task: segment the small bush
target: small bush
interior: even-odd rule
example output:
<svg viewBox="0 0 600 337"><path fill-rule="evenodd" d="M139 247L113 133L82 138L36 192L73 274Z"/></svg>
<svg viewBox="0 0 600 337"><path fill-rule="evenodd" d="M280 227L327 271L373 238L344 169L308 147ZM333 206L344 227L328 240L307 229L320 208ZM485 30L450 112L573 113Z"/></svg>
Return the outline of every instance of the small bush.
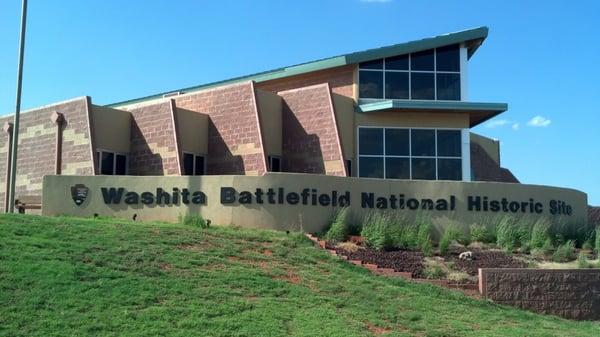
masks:
<svg viewBox="0 0 600 337"><path fill-rule="evenodd" d="M486 225L482 224L472 224L470 227L470 237L471 241L475 242L490 243L494 243L496 240L492 232Z"/></svg>
<svg viewBox="0 0 600 337"><path fill-rule="evenodd" d="M534 223L531 234L530 247L533 248L542 248L546 242L549 237L549 231L551 224L546 218L540 218Z"/></svg>
<svg viewBox="0 0 600 337"><path fill-rule="evenodd" d="M439 245L440 254L445 256L451 243L456 240L457 242L462 236L462 234L459 228L458 228L454 225L449 225L445 230L440 240Z"/></svg>
<svg viewBox="0 0 600 337"><path fill-rule="evenodd" d="M597 255L600 256L600 227L598 227L595 231L595 250Z"/></svg>
<svg viewBox="0 0 600 337"><path fill-rule="evenodd" d="M446 272L440 265L436 264L429 264L424 268L423 273L424 277L428 279L442 279L446 277Z"/></svg>
<svg viewBox="0 0 600 337"><path fill-rule="evenodd" d="M345 207L338 212L335 217L330 227L325 236L325 240L331 241L342 242L346 240L349 234L349 227L348 223L349 217L350 212L348 207Z"/></svg>
<svg viewBox="0 0 600 337"><path fill-rule="evenodd" d="M582 249L585 250L589 250L593 251L594 249L593 241L590 239L591 240L587 240L582 246Z"/></svg>
<svg viewBox="0 0 600 337"><path fill-rule="evenodd" d="M180 215L179 219L180 223L187 226L191 226L203 228L208 228L209 226L207 222L201 215L191 214L186 214L186 215L182 217Z"/></svg>
<svg viewBox="0 0 600 337"><path fill-rule="evenodd" d="M497 244L501 247L511 252L519 243L519 233L517 229L517 225L515 219L511 217L503 217L500 221L497 228Z"/></svg>
<svg viewBox="0 0 600 337"><path fill-rule="evenodd" d="M590 263L587 258L586 254L582 252L580 252L579 256L578 254L577 262L578 268L583 269L594 268L594 264Z"/></svg>
<svg viewBox="0 0 600 337"><path fill-rule="evenodd" d="M575 242L570 240L563 244L558 247L552 256L552 261L562 263L572 261L576 258L575 255Z"/></svg>

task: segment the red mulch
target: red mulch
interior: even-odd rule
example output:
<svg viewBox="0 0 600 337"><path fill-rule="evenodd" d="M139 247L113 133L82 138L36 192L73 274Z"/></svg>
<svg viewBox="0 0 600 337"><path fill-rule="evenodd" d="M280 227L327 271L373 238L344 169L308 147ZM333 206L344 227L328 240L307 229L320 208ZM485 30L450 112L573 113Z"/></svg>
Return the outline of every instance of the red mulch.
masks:
<svg viewBox="0 0 600 337"><path fill-rule="evenodd" d="M478 268L527 268L527 263L513 257L502 251L494 250L468 249L466 248L462 250L451 250L445 258L446 261L450 261L455 263L455 269L465 272L472 276L478 276ZM459 258L459 254L467 250L473 252L473 260L464 260Z"/></svg>

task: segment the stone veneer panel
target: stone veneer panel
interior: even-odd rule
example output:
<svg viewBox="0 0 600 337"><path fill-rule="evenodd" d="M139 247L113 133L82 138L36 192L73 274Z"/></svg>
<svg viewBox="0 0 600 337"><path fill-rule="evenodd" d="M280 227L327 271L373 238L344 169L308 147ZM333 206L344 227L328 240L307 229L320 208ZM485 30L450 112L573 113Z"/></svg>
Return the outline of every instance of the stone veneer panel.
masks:
<svg viewBox="0 0 600 337"><path fill-rule="evenodd" d="M208 146L207 173L212 175L219 174L261 175L267 172L267 166L256 102L255 90L253 82L243 82L187 94L175 98L178 107L206 114L210 117L208 136Z"/></svg>
<svg viewBox="0 0 600 337"><path fill-rule="evenodd" d="M62 174L81 175L94 175L94 169L92 144L89 126L91 100L88 96L45 106L24 112L20 115L16 186L16 199L25 195L42 195L42 176L55 173L57 127L50 118L54 111L64 115L65 121L63 128L62 153L62 163L61 170ZM4 201L6 184L5 178L7 167L8 133L1 131L0 136L0 199ZM13 115L0 118L1 126L6 122L13 123Z"/></svg>
<svg viewBox="0 0 600 337"><path fill-rule="evenodd" d="M129 174L134 175L179 175L181 172L175 118L175 105L173 100L164 100L159 102L128 108L122 108L129 111L132 116L131 131L131 139L129 159Z"/></svg>
<svg viewBox="0 0 600 337"><path fill-rule="evenodd" d="M317 71L299 75L257 83L256 87L263 90L275 92L285 91L324 83L328 83L332 92L338 94L352 98L354 98L354 75L355 65L348 65L320 71Z"/></svg>
<svg viewBox="0 0 600 337"><path fill-rule="evenodd" d="M484 297L492 300L497 303L509 305L541 313L557 315L566 318L584 320L600 320L600 269L592 269L547 270L542 269L480 269L480 291Z"/></svg>
<svg viewBox="0 0 600 337"><path fill-rule="evenodd" d="M283 99L282 125L283 129L282 156L282 167L284 172L296 172L346 176L339 134L329 86L327 83L313 86L285 91L278 93Z"/></svg>

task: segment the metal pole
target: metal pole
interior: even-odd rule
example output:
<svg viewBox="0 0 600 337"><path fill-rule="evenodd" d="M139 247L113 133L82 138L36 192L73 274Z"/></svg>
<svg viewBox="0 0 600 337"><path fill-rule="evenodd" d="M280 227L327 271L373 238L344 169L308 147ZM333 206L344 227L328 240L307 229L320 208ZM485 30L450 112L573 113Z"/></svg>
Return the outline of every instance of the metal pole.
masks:
<svg viewBox="0 0 600 337"><path fill-rule="evenodd" d="M20 44L18 67L18 69L16 99L16 103L13 127L13 135L11 151L10 189L9 200L9 211L10 213L14 212L15 203L16 175L16 170L19 127L19 123L21 99L22 77L23 64L25 39L27 6L27 0L22 0L22 16L21 21Z"/></svg>

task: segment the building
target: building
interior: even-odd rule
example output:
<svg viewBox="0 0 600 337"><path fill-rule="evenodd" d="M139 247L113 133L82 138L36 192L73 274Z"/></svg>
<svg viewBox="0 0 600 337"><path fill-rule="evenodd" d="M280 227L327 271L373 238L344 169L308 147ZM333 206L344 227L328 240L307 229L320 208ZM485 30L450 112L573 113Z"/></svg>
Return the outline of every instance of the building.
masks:
<svg viewBox="0 0 600 337"><path fill-rule="evenodd" d="M214 83L187 88L103 106L93 104L91 97L82 97L29 110L21 115L17 169L16 198L41 195L43 175L262 175L269 171L310 173L328 175L402 179L519 182L508 170L500 166L499 142L473 133L469 129L505 112L507 104L469 101L468 70L469 60L485 40L489 29L481 27L430 38L347 54ZM0 198L6 200L9 152L12 135L12 115L1 118L4 129L0 136L0 169L4 174L1 181Z"/></svg>

